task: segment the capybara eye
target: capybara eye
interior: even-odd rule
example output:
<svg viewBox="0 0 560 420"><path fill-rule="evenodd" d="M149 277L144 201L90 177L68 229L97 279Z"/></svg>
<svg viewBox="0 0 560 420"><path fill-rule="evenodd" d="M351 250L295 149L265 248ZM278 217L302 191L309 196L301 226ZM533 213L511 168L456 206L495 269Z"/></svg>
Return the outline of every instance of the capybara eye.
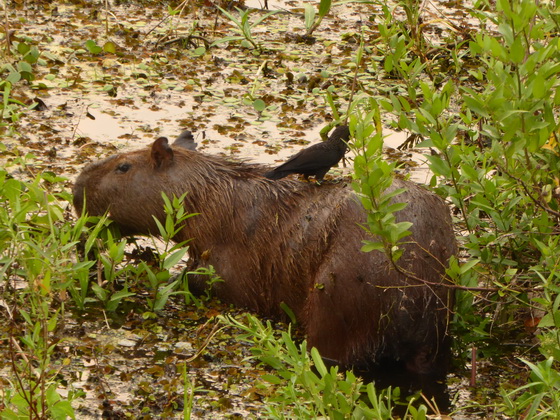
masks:
<svg viewBox="0 0 560 420"><path fill-rule="evenodd" d="M128 163L122 163L117 166L116 171L122 173L126 173L130 168L132 166Z"/></svg>

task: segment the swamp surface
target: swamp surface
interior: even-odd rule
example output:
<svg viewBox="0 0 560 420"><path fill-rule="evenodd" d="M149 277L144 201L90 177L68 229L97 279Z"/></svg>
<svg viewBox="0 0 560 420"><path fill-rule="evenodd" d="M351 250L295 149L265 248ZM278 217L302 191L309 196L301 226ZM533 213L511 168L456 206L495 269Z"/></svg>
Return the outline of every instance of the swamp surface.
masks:
<svg viewBox="0 0 560 420"><path fill-rule="evenodd" d="M199 151L270 165L281 162L305 146L320 140L319 130L334 119L324 94L328 89L340 111L346 110L354 75L353 59L362 32L368 49L369 60L360 79L360 90L368 94L406 91L377 70L383 61L383 51L376 49L376 19L381 19L381 5L352 3L336 5L310 38L305 38L304 3L299 1L268 1L268 9L279 11L251 30L259 49L249 48L234 40L208 48L210 44L233 34L234 24L208 3L187 2L175 10L162 4L118 2L105 11L104 2L84 1L29 2L7 11L11 38L37 47L41 55L31 82L13 92L19 101L37 106L3 132L0 161L16 177L31 177L44 170L68 177L67 188L85 163L121 151L144 147L162 135L173 139L186 129L193 131ZM229 327L212 336L215 315L228 312L241 317L241 312L211 300L201 309L185 306L180 298L173 298L157 317L145 316L140 309L143 290L137 288L135 296L112 314L94 305L85 314L67 307L61 328L56 331L57 347L52 363L58 366L63 393L82 389L84 395L73 403L80 419L115 418L182 418L183 391L194 380L193 418L261 418L264 414L264 402L271 389L259 379L267 369L249 358L249 347L236 339L237 331ZM528 374L516 357L531 346L531 335L521 333L495 349L493 357L479 361L477 387L469 387L470 372L461 360L449 376L453 418L503 418L490 407L499 396L499 384L521 386ZM462 3L441 1L426 3L423 14L426 35L435 46L464 37L477 29ZM387 120L387 157L403 162L401 173L426 184L431 177L424 164L423 149L396 150L408 138L406 133L393 132ZM8 342L0 341L0 389L12 380ZM257 0L242 6L256 9L249 16L251 21L268 13ZM330 175L336 179L350 172L351 161L348 168L335 168ZM189 359L187 380L176 366ZM477 400L481 406L465 407L465 400ZM5 55L5 63L15 59ZM0 327L5 337L7 325Z"/></svg>

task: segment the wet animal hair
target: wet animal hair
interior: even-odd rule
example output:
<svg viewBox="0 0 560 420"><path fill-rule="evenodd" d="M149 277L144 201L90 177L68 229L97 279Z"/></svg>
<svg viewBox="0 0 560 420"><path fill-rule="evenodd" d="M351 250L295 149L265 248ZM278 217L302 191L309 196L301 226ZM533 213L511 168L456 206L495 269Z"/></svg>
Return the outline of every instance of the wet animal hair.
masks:
<svg viewBox="0 0 560 420"><path fill-rule="evenodd" d="M100 215L107 212L126 234L158 234L152 215L164 221L162 190L169 196L187 193L184 204L186 212L200 213L186 221L176 240L192 239L189 252L199 266L213 266L224 281L213 285L213 292L222 300L275 318L286 318L280 304L287 304L295 314L311 346L317 347L322 355L346 367L369 367L387 359L398 361L414 373L444 375L448 351L447 327L453 296L449 288L438 285L446 282L445 269L449 257L457 251L448 208L442 200L414 183L395 179L392 188L406 188L397 199L409 205L397 214L397 221L410 221L412 234L403 246L404 252L398 263L403 272L396 271L383 252L361 252L362 240L370 238L361 225L366 222L366 212L349 186L341 184L320 186L289 179L274 181L262 177L266 169L258 165L234 162L169 145L166 138L159 138L150 148L115 155L86 167L75 182L74 203L78 214L85 205L89 214Z"/></svg>

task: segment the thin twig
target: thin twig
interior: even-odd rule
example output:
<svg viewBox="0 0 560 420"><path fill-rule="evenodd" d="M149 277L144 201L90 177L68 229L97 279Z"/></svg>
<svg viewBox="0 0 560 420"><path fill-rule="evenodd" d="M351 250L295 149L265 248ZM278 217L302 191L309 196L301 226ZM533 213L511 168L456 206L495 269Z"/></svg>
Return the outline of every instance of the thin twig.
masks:
<svg viewBox="0 0 560 420"><path fill-rule="evenodd" d="M203 344L199 349L193 356L186 360L186 363L189 363L195 360L195 359L199 357L209 344L213 337L217 334L222 330L226 328L225 326L218 328L219 327L219 323L217 322L210 333L207 337Z"/></svg>
<svg viewBox="0 0 560 420"><path fill-rule="evenodd" d="M6 53L9 56L11 53L10 44L11 40L11 36L9 27L9 23L8 8L7 0L4 0L3 3L5 15L5 20L4 24L5 28Z"/></svg>
<svg viewBox="0 0 560 420"><path fill-rule="evenodd" d="M352 83L351 91L348 102L348 109L345 118L343 122L346 126L348 119L353 99L354 96L356 91L357 81L358 74L363 62L363 57L364 53L363 48L363 39L362 37L362 41L358 49L362 48L362 52L360 57L360 61L356 63L356 67Z"/></svg>
<svg viewBox="0 0 560 420"><path fill-rule="evenodd" d="M526 184L521 179L516 177L508 172L499 165L497 165L498 169L502 172L506 174L506 175L520 183L525 192L530 199L539 207L545 211L556 217L560 218L560 213L546 206L537 199L533 197Z"/></svg>

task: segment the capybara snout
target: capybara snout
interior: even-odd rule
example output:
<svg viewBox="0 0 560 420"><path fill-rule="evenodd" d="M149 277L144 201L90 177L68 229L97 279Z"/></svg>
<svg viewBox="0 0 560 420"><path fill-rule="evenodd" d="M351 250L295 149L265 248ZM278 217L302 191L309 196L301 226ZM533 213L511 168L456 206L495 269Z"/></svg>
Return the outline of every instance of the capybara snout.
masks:
<svg viewBox="0 0 560 420"><path fill-rule="evenodd" d="M309 345L317 347L322 355L345 366L368 366L386 359L396 360L421 374L444 372L448 350L447 329L453 294L446 285L445 270L448 259L457 251L449 211L443 200L413 183L395 179L392 188L406 188L396 199L407 203L407 207L396 214L397 221L412 221L411 235L402 246L404 251L397 271L383 251L361 252L363 240L372 239L361 226L367 222L367 214L351 188L342 184L325 184L319 187L305 182L287 179L273 181L262 177L265 169L260 166L230 161L169 145L166 139L160 138L149 148L120 154L87 166L77 179L74 190L74 203L78 212L85 206L89 214L100 215L108 211L111 219L128 233L158 234L153 217L164 221L162 193L179 196L186 192L185 211L200 214L186 220L176 240L191 239L189 254L200 265L212 265L224 281L213 285L213 291L222 300L274 317L283 318L282 304L289 305L307 335Z"/></svg>

